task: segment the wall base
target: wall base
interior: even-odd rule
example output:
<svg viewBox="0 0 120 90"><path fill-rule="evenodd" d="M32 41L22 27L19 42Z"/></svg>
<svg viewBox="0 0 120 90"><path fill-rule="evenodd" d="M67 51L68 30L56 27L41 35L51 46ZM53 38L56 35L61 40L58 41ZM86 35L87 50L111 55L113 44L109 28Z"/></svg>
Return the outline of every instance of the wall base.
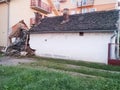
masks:
<svg viewBox="0 0 120 90"><path fill-rule="evenodd" d="M115 65L120 66L120 60L113 59L109 59L111 60L108 60L108 64L111 65Z"/></svg>

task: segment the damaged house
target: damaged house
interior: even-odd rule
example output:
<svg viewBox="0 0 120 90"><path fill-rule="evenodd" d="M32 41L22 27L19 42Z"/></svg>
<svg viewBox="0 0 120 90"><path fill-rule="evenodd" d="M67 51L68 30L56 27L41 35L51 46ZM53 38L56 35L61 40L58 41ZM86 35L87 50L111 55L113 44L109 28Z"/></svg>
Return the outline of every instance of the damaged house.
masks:
<svg viewBox="0 0 120 90"><path fill-rule="evenodd" d="M31 29L31 36L30 43L31 47L35 48L36 50L36 55L44 57L59 58L63 59L78 60L93 62L102 63L108 64L108 58L112 60L115 59L115 60L119 59L119 10L109 10L111 11L106 11L96 12L81 14L71 15L69 16L69 20L63 24L64 18L63 16L52 17L48 17L43 19L40 24L32 28ZM109 49L108 47L109 45Z"/></svg>

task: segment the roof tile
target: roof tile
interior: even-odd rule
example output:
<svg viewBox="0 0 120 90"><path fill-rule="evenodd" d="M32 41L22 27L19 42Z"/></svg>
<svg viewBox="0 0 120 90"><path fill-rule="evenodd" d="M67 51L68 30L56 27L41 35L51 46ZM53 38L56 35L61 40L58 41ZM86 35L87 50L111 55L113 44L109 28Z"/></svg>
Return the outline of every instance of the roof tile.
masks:
<svg viewBox="0 0 120 90"><path fill-rule="evenodd" d="M52 17L48 17L43 19L40 24L32 28L31 27L31 32L34 33L41 33L56 32L110 32L116 30L117 28L116 24L119 18L119 10L112 10L108 11L104 11L96 12L81 14L70 15L70 19L69 22L63 24L59 24L62 22L63 18L62 16Z"/></svg>

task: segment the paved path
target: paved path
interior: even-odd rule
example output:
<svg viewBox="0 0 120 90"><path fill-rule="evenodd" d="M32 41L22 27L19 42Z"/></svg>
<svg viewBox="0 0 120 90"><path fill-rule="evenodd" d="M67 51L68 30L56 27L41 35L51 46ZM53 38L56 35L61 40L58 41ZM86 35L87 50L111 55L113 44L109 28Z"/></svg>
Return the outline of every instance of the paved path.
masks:
<svg viewBox="0 0 120 90"><path fill-rule="evenodd" d="M31 58L24 58L10 57L3 57L1 58L0 59L0 65L3 65L7 66L5 65L9 66L18 65L22 63L30 63L35 62L37 61Z"/></svg>

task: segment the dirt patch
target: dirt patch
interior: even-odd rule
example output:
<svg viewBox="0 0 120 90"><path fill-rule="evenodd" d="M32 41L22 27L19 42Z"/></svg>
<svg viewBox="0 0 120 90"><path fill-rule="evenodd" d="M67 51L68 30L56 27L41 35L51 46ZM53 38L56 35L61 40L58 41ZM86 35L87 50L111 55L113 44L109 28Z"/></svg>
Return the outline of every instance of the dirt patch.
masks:
<svg viewBox="0 0 120 90"><path fill-rule="evenodd" d="M37 61L31 58L24 58L10 57L3 57L1 58L0 59L0 65L8 66L12 66L19 65L23 63L30 63L35 62Z"/></svg>

